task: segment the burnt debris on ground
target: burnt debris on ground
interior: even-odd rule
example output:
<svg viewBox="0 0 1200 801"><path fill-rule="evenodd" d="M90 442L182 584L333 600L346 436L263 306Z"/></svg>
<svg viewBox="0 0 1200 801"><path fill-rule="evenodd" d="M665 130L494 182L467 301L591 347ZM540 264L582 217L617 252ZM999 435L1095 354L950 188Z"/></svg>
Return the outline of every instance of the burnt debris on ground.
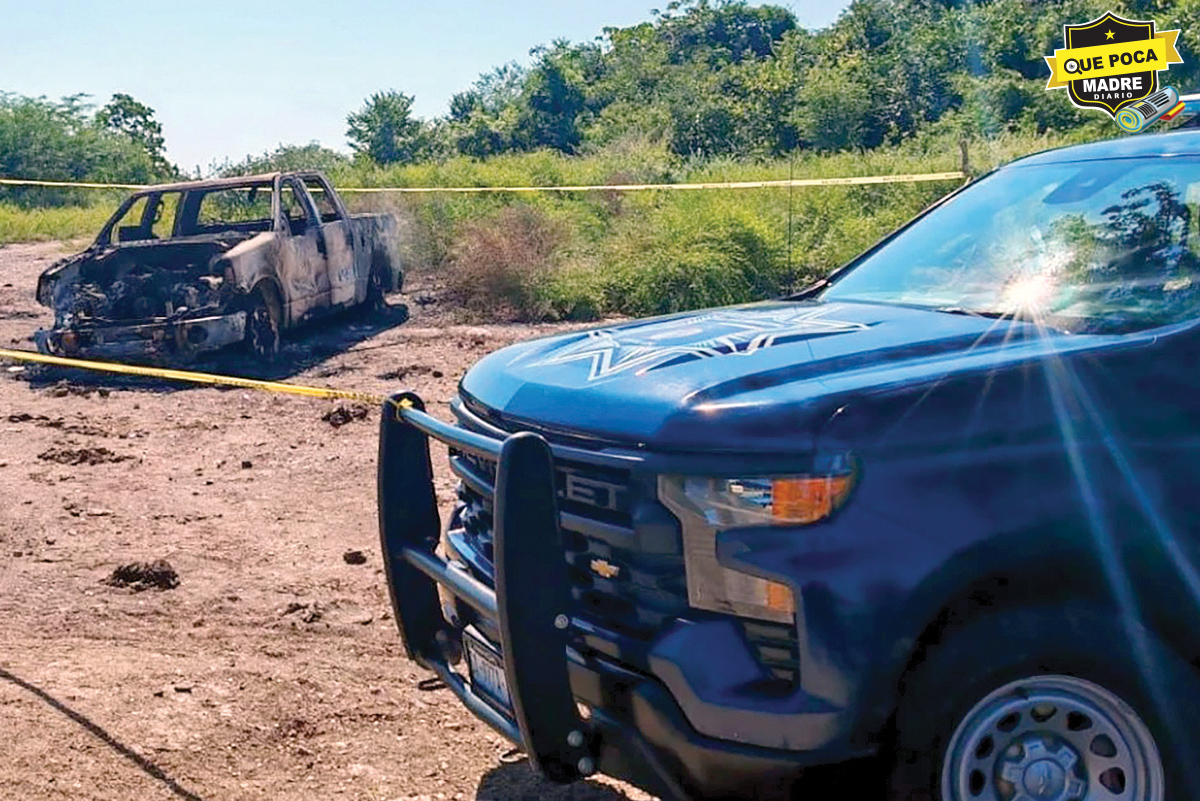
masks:
<svg viewBox="0 0 1200 801"><path fill-rule="evenodd" d="M94 392L101 397L107 397L111 394L109 389L95 386L74 384L67 380L59 380L47 390L47 394L53 397L61 398L71 396L91 397Z"/></svg>
<svg viewBox="0 0 1200 801"><path fill-rule="evenodd" d="M118 454L104 447L92 447L90 448L51 448L37 455L39 459L69 466L90 465L97 465L107 463L116 463L131 460L132 456Z"/></svg>
<svg viewBox="0 0 1200 801"><path fill-rule="evenodd" d="M382 380L403 380L408 377L423 376L428 375L434 378L441 378L445 375L442 371L423 365L413 364L408 366L396 368L378 375L378 378Z"/></svg>
<svg viewBox="0 0 1200 801"><path fill-rule="evenodd" d="M355 420L364 420L368 418L370 410L366 405L357 403L347 405L342 404L323 415L321 419L336 429Z"/></svg>
<svg viewBox="0 0 1200 801"><path fill-rule="evenodd" d="M83 436L108 437L110 432L98 426L85 423L69 423L63 418L52 418L46 415L35 415L23 412L9 414L5 419L9 423L32 423L39 427L56 429L65 433Z"/></svg>
<svg viewBox="0 0 1200 801"><path fill-rule="evenodd" d="M159 559L152 562L134 562L117 567L103 582L110 586L130 589L137 591L152 589L166 590L178 588L180 581L177 571L164 559Z"/></svg>

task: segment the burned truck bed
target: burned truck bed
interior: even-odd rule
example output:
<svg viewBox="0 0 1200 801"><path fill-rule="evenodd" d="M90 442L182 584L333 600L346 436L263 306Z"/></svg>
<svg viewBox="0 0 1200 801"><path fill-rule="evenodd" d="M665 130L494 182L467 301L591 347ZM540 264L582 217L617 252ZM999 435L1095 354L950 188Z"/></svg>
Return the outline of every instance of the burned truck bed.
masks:
<svg viewBox="0 0 1200 801"><path fill-rule="evenodd" d="M55 311L54 328L34 335L40 350L47 353L162 362L185 361L199 353L241 343L265 358L277 351L281 334L299 323L340 308L382 305L385 293L401 288L402 274L398 257L396 220L388 215L349 215L326 179L318 173L280 173L268 175L152 187L132 195L114 214L91 247L50 267L39 279L37 300Z"/></svg>

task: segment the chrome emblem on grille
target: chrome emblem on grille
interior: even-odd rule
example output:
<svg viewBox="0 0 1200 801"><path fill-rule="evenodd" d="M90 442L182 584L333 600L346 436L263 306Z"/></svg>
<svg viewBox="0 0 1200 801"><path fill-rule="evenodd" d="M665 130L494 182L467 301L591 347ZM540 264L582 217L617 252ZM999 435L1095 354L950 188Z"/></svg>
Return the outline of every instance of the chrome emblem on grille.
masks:
<svg viewBox="0 0 1200 801"><path fill-rule="evenodd" d="M621 485L578 475L571 472L563 471L565 475L564 487L562 493L566 499L607 510L616 511L618 507L618 494L624 489Z"/></svg>
<svg viewBox="0 0 1200 801"><path fill-rule="evenodd" d="M590 569L595 573L605 579L614 579L620 572L620 567L605 560L601 559L593 559L590 563Z"/></svg>

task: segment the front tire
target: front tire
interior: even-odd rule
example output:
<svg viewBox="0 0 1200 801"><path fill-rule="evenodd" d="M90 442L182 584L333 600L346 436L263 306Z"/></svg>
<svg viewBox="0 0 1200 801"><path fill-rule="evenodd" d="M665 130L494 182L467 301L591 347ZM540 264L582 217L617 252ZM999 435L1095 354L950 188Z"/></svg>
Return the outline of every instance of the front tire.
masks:
<svg viewBox="0 0 1200 801"><path fill-rule="evenodd" d="M892 797L901 801L1175 801L1200 798L1195 761L1200 729L1200 680L1188 664L1144 629L1136 628L1134 642L1112 615L1061 609L1013 611L978 620L929 649L928 659L906 678L896 721ZM1135 656L1139 643L1146 646L1141 658Z"/></svg>
<svg viewBox="0 0 1200 801"><path fill-rule="evenodd" d="M257 296L247 315L244 339L249 352L260 360L269 361L275 358L279 351L280 343L279 325L277 316L267 298L260 292Z"/></svg>

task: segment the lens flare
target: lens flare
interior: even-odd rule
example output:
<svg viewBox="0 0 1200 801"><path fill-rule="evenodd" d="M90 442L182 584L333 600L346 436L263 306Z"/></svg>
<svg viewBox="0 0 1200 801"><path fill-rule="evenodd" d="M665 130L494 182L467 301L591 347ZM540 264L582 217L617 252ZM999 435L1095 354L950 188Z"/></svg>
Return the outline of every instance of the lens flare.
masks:
<svg viewBox="0 0 1200 801"><path fill-rule="evenodd" d="M1120 538L1109 517L1104 491L1091 469L1098 461L1089 444L1097 439L1131 489L1138 506L1159 540L1176 560L1174 565L1194 594L1200 577L1176 541L1163 514L1154 505L1144 487L1132 462L1105 419L1102 407L1096 402L1067 359L1051 352L1043 356L1042 365L1053 410L1096 554L1119 610L1119 619L1154 705L1169 731L1180 734L1184 731L1165 686L1161 667L1149 640L1148 626L1131 576L1125 565ZM1071 408L1081 410L1081 415L1072 414Z"/></svg>
<svg viewBox="0 0 1200 801"><path fill-rule="evenodd" d="M1036 310L1045 308L1050 300L1056 287L1056 283L1053 278L1045 273L1040 273L1022 277L1015 281L1006 288L1003 295L1003 301L1006 307L1021 310Z"/></svg>

